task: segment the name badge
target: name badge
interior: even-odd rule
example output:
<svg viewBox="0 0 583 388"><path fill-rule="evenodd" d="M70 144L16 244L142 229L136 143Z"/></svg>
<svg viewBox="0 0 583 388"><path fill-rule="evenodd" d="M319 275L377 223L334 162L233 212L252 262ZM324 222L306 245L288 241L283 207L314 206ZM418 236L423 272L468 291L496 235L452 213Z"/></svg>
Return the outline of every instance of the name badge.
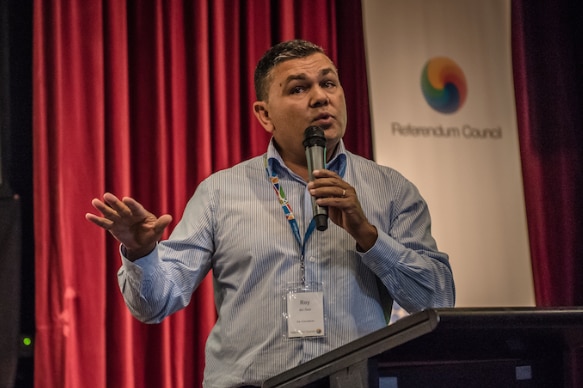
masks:
<svg viewBox="0 0 583 388"><path fill-rule="evenodd" d="M323 292L288 292L287 296L288 330L288 338L305 337L311 337L324 336L324 320L323 297Z"/></svg>

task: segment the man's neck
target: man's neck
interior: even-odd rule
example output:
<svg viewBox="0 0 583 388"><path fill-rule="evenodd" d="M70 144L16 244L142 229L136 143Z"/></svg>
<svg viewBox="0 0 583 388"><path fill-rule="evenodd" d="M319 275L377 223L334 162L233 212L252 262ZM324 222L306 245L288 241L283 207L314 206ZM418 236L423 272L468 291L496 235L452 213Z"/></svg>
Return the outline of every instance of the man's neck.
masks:
<svg viewBox="0 0 583 388"><path fill-rule="evenodd" d="M307 166L305 164L299 164L295 163L292 161L288 160L284 160L285 165L293 172L301 177L305 182L309 182L309 174Z"/></svg>
<svg viewBox="0 0 583 388"><path fill-rule="evenodd" d="M293 153L289 153L285 152L274 142L274 144L286 166L293 172L301 177L304 181L309 182L309 173L306 159L305 154L297 155ZM335 153L338 148L338 143L331 152L327 152L327 163L331 160Z"/></svg>

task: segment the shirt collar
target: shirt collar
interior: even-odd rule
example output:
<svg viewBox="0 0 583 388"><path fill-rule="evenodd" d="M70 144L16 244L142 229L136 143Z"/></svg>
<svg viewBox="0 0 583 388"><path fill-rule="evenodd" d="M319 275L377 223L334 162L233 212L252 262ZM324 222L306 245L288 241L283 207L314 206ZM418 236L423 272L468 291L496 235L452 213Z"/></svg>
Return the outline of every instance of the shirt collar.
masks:
<svg viewBox="0 0 583 388"><path fill-rule="evenodd" d="M346 167L347 153L342 139L340 141L332 158L327 164L326 168L336 173L341 177L344 177ZM290 174L294 174L287 168L275 146L273 138L269 141L269 144L267 152L268 166L270 170L276 172L282 169L286 171Z"/></svg>

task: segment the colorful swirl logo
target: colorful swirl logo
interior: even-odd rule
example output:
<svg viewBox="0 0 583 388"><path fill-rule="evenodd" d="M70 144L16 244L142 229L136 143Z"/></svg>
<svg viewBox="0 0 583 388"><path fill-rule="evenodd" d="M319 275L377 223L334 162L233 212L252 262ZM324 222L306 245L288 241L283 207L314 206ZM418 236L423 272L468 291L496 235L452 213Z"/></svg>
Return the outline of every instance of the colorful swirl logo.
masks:
<svg viewBox="0 0 583 388"><path fill-rule="evenodd" d="M463 72L459 66L449 58L443 57L435 57L428 60L424 67L421 77L421 84L422 92L428 104L436 111L447 114L454 113L462 107L467 97L467 83Z"/></svg>

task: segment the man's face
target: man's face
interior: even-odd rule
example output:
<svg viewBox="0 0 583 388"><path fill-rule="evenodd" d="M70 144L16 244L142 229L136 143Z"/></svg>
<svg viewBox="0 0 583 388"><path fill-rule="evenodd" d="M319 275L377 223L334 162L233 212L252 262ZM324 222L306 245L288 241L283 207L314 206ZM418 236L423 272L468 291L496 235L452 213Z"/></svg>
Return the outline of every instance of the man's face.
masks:
<svg viewBox="0 0 583 388"><path fill-rule="evenodd" d="M303 134L306 128L312 125L317 125L323 129L327 140L327 149L331 152L336 146L344 134L347 120L345 99L335 66L327 56L319 52L308 57L284 61L273 68L271 72L267 101L259 101L254 104L255 114L265 129L272 134L283 155L306 155L303 146Z"/></svg>

